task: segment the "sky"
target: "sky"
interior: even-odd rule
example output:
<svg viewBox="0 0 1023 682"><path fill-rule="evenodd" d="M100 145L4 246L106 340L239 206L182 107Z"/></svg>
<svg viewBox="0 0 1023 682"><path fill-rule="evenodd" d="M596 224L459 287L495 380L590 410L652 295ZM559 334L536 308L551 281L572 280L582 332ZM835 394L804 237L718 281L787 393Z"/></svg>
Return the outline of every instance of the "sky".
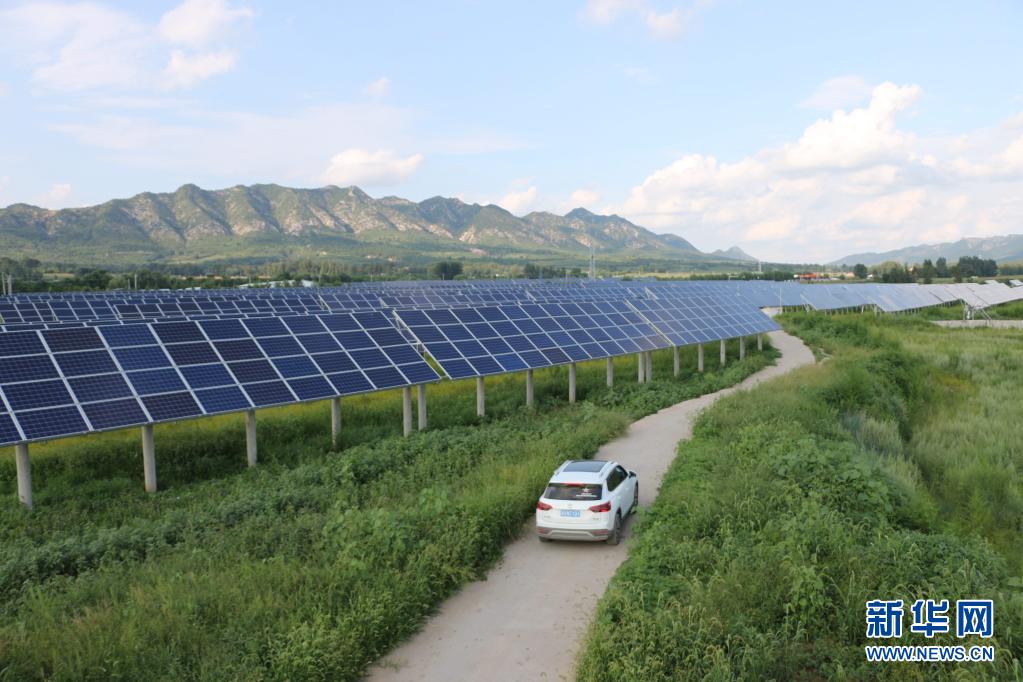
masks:
<svg viewBox="0 0 1023 682"><path fill-rule="evenodd" d="M0 2L0 206L21 202L56 208L90 205L144 191L171 191L188 182L212 189L259 182L304 187L356 184L374 196L395 195L417 200L439 195L501 205L518 216L538 209L562 213L580 205L599 213L616 213L657 232L674 232L707 251L737 245L764 261L823 262L859 252L1023 231L1023 2L846 1L622 0L276 3L253 0L187 0L183 2Z"/></svg>

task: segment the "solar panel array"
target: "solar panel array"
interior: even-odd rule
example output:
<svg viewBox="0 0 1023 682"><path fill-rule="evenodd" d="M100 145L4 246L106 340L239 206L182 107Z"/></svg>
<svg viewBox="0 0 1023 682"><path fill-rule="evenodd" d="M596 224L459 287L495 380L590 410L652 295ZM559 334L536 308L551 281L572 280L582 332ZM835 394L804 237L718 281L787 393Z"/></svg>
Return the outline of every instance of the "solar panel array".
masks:
<svg viewBox="0 0 1023 682"><path fill-rule="evenodd" d="M674 347L726 339L772 331L781 328L757 308L739 299L716 298L711 296L681 296L676 293L660 292L657 300L633 301L632 305L662 333Z"/></svg>
<svg viewBox="0 0 1023 682"><path fill-rule="evenodd" d="M452 379L496 374L617 356L630 353L670 347L670 343L641 315L622 301L527 304L488 307L397 311L397 317Z"/></svg>
<svg viewBox="0 0 1023 682"><path fill-rule="evenodd" d="M131 324L0 333L0 444L47 439L55 437L354 394L430 382L440 377L380 311L359 313Z"/></svg>
<svg viewBox="0 0 1023 682"><path fill-rule="evenodd" d="M994 283L933 285L859 284L806 285L793 282L745 281L507 281L366 283L330 288L20 294L0 299L0 445L416 385L440 379L425 357L429 355L450 379L499 374L760 333L779 328L759 309L767 307L802 307L819 310L872 308L890 313L961 301L976 309L1023 298L1023 288Z"/></svg>

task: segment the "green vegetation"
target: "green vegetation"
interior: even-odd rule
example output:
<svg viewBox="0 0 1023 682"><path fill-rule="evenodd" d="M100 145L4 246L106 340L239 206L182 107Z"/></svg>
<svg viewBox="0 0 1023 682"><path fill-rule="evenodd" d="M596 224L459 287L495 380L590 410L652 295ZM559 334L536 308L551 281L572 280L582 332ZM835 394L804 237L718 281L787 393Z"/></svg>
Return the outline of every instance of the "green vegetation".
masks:
<svg viewBox="0 0 1023 682"><path fill-rule="evenodd" d="M581 680L776 679L1017 679L1021 676L1023 609L1019 577L1023 564L1021 480L1023 427L1017 415L1023 396L1023 348L1018 330L944 330L916 318L800 315L785 316L785 323L829 360L750 391L725 398L700 417L692 441L683 442L653 507L642 516L630 554L603 599L579 660ZM994 664L873 664L865 662L865 602L869 599L922 599L993 598L995 603ZM979 639L939 635L932 641L907 632L898 644L979 644Z"/></svg>
<svg viewBox="0 0 1023 682"><path fill-rule="evenodd" d="M475 417L472 382L445 383L428 388L430 430L400 438L400 399L392 392L345 400L342 452L330 453L328 407L316 404L259 412L260 466L246 469L241 418L230 416L156 427L157 465L162 493L143 494L137 430L55 442L32 448L37 510L26 513L15 500L11 452L0 452L0 680L182 680L336 680L357 678L365 666L415 630L428 613L458 586L481 576L521 528L552 469L566 458L592 456L600 444L620 433L629 421L673 403L733 384L771 361L773 349L700 376L695 373L695 352L683 352L683 375L671 377L671 353L655 353L654 382L637 386L633 357L617 359L615 388L605 388L603 362L579 365L577 405L566 405L567 369L558 368L536 373L536 411L524 409L522 375L487 379L487 419Z"/></svg>
<svg viewBox="0 0 1023 682"><path fill-rule="evenodd" d="M454 280L462 274L463 270L463 264L459 261L441 261L432 265L430 269L431 275L437 279L444 280Z"/></svg>
<svg viewBox="0 0 1023 682"><path fill-rule="evenodd" d="M995 320L1023 320L1023 301L1015 301L985 308L983 312L988 318ZM926 320L964 320L964 312L962 304L952 306L938 306L924 309L915 313ZM975 319L985 319L982 315L977 315Z"/></svg>
<svg viewBox="0 0 1023 682"><path fill-rule="evenodd" d="M600 216L579 208L563 216L541 211L518 217L497 206L465 203L457 199L436 197L417 203L393 197L374 199L356 187L299 189L269 184L207 190L188 184L171 193L145 193L95 206L53 211L18 203L0 210L0 252L10 257L122 271L171 265L186 268L201 267L207 274L218 268L254 267L285 261L309 261L359 270L371 266L400 275L405 270L424 270L437 260L457 260L500 269L521 268L527 263L563 271L567 267L583 267L588 261L590 245L597 249L602 272L642 268L646 271L725 270L748 267L748 263L725 254L704 254L680 237L655 234L618 216Z"/></svg>

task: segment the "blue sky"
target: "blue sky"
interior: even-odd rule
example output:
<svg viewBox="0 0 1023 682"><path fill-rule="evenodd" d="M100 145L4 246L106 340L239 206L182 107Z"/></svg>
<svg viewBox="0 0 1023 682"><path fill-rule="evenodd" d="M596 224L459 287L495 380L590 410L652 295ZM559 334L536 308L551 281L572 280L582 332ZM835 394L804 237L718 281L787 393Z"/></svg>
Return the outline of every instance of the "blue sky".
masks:
<svg viewBox="0 0 1023 682"><path fill-rule="evenodd" d="M210 189L257 181L302 186L358 184L375 196L394 194L418 200L437 194L500 204L518 215L533 210L566 211L577 205L621 214L656 231L678 233L706 250L739 244L755 255L774 260L830 259L855 251L1022 231L1023 221L1023 59L1023 6L1015 2L777 2L634 0L538 2L265 3L254 0L188 0L178 2L0 2L0 205L23 201L55 208L95 203L144 191L169 191L188 181Z"/></svg>

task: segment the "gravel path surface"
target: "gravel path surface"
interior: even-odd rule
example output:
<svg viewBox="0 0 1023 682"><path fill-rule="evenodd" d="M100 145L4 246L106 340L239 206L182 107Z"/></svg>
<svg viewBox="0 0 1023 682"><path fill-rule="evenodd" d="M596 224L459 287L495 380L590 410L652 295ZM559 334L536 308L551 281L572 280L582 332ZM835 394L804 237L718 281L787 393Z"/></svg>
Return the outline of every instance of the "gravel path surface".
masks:
<svg viewBox="0 0 1023 682"><path fill-rule="evenodd" d="M611 548L601 543L538 542L530 519L520 538L506 546L503 558L482 581L471 583L447 600L419 632L371 668L366 679L378 681L496 681L573 680L576 654L599 599L621 562L626 559L630 522L626 522L624 543ZM642 507L652 503L664 474L674 458L678 441L690 437L694 416L721 397L815 362L812 353L800 340L783 332L772 332L771 341L782 353L776 365L767 367L735 386L674 405L633 423L625 435L601 447L595 458L613 459L638 472Z"/></svg>

